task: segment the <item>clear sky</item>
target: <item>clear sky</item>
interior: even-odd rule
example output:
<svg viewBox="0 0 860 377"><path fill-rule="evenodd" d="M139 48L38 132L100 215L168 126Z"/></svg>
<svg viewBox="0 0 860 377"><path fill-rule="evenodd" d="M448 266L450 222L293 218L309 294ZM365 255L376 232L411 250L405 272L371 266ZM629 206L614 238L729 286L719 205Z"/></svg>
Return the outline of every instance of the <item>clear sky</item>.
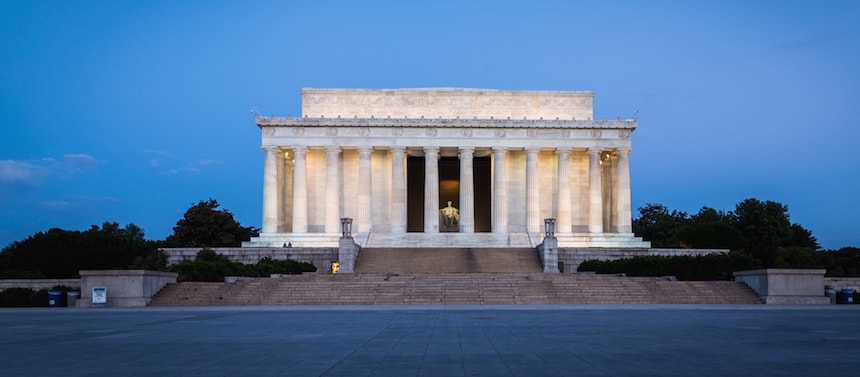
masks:
<svg viewBox="0 0 860 377"><path fill-rule="evenodd" d="M211 196L232 212L243 225L261 226L263 151L250 108L257 107L263 115L299 115L301 87L342 88L470 87L516 90L594 90L596 118L639 117L631 158L632 197L634 209L650 202L693 213L703 206L729 210L746 197L788 204L792 220L811 230L825 248L860 246L860 158L856 152L860 138L860 2L852 1L327 1L6 1L0 2L0 247L48 228L81 229L107 221L138 224L152 240L166 237L188 207Z"/></svg>

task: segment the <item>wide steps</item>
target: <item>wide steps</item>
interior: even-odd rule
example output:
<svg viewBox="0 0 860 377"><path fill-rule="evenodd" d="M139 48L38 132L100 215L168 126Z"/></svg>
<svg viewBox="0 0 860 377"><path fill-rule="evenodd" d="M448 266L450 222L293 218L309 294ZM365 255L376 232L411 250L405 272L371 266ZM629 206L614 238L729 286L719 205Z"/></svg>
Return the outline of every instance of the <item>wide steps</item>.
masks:
<svg viewBox="0 0 860 377"><path fill-rule="evenodd" d="M315 274L284 276L277 278L244 278L235 283L180 283L168 285L154 297L151 305L156 306L264 305L363 305L386 304L650 304L760 304L762 300L748 287L740 283L724 281L695 282L671 281L658 279L591 275L538 274L373 274L333 275Z"/></svg>
<svg viewBox="0 0 860 377"><path fill-rule="evenodd" d="M538 273L542 271L542 266L537 251L533 248L382 248L366 248L360 250L354 269L356 273L399 274L435 274L458 273Z"/></svg>

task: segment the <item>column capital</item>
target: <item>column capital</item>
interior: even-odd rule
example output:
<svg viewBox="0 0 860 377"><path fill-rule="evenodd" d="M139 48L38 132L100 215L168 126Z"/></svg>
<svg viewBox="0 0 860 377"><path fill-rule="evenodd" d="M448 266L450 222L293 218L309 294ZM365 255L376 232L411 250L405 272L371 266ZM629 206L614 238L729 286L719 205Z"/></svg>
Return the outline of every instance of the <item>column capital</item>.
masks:
<svg viewBox="0 0 860 377"><path fill-rule="evenodd" d="M307 152L308 148L307 146L294 146L290 147L293 151L295 153L302 153Z"/></svg>
<svg viewBox="0 0 860 377"><path fill-rule="evenodd" d="M280 147L276 146L261 146L261 149L265 151L266 152L278 152L280 149Z"/></svg>
<svg viewBox="0 0 860 377"><path fill-rule="evenodd" d="M339 153L341 150L341 148L337 146L326 146L325 148L326 152L331 153Z"/></svg>
<svg viewBox="0 0 860 377"><path fill-rule="evenodd" d="M604 150L603 148L590 147L586 149L589 154L599 154L603 152Z"/></svg>
<svg viewBox="0 0 860 377"><path fill-rule="evenodd" d="M440 157L439 152L440 148L438 147L423 147L424 153L426 158L429 156L433 156L437 159L441 158Z"/></svg>
<svg viewBox="0 0 860 377"><path fill-rule="evenodd" d="M362 146L356 148L359 152L360 153L370 153L373 151L373 147L371 146Z"/></svg>
<svg viewBox="0 0 860 377"><path fill-rule="evenodd" d="M405 153L406 149L406 147L402 146L389 146L390 150L393 152Z"/></svg>
<svg viewBox="0 0 860 377"><path fill-rule="evenodd" d="M619 154L629 154L632 150L629 148L618 148L614 150L616 151L615 152Z"/></svg>
<svg viewBox="0 0 860 377"><path fill-rule="evenodd" d="M460 153L468 152L469 153L474 153L475 148L473 147L460 147L459 150Z"/></svg>
<svg viewBox="0 0 860 377"><path fill-rule="evenodd" d="M556 150L557 153L567 153L569 154L572 150L574 148L570 147L557 147Z"/></svg>
<svg viewBox="0 0 860 377"><path fill-rule="evenodd" d="M524 149L526 153L533 154L539 153L541 149L540 147L526 147Z"/></svg>

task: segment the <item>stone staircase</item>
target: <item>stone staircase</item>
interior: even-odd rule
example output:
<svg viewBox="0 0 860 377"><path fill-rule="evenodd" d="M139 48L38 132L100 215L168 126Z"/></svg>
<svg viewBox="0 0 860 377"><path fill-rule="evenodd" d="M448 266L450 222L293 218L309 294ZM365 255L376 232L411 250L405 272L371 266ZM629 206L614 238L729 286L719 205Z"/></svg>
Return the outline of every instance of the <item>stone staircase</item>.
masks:
<svg viewBox="0 0 860 377"><path fill-rule="evenodd" d="M361 274L311 274L284 276L276 278L240 278L236 283L180 283L168 285L154 297L150 305L155 306L277 305L363 305L386 304L761 304L759 297L745 284L726 281L670 281L658 278L627 277L583 274L500 273L384 274L365 273Z"/></svg>
<svg viewBox="0 0 860 377"><path fill-rule="evenodd" d="M366 248L360 250L354 269L355 273L406 274L479 273L538 273L543 271L538 253L534 248Z"/></svg>

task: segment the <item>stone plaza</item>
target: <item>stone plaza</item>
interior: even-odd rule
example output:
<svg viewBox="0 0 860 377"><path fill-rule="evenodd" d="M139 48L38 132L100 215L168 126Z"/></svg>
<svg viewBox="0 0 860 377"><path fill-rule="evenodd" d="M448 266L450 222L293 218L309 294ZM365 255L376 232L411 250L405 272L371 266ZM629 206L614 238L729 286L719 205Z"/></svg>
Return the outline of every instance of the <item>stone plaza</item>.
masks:
<svg viewBox="0 0 860 377"><path fill-rule="evenodd" d="M286 307L91 309L0 309L0 371L7 376L186 375L219 376L601 376L631 375L652 376L855 376L860 368L860 334L853 330L859 309L852 305L840 306L792 307L711 305L653 306L586 305L562 306L456 306Z"/></svg>

